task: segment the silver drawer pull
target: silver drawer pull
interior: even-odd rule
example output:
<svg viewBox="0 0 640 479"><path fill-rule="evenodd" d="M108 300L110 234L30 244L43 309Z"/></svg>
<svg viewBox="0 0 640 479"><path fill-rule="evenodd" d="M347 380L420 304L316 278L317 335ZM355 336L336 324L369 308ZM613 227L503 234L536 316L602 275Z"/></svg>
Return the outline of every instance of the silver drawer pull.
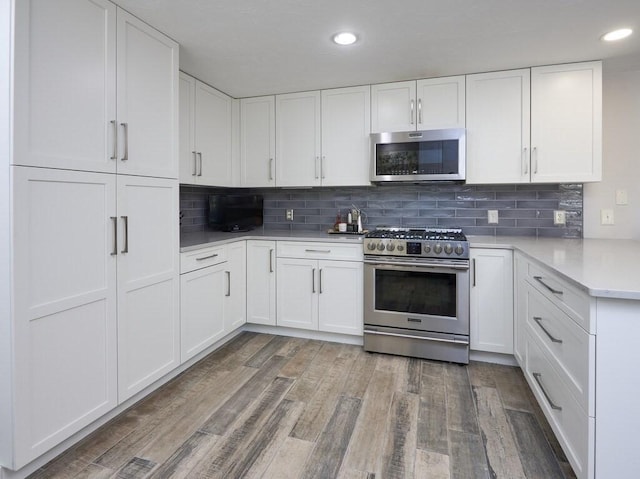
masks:
<svg viewBox="0 0 640 479"><path fill-rule="evenodd" d="M220 255L216 254L213 254L211 255L210 255L203 257L196 258L196 261L201 261L207 259L214 258Z"/></svg>
<svg viewBox="0 0 640 479"><path fill-rule="evenodd" d="M231 272L229 271L225 271L225 273L227 277L227 293L224 295L228 297L231 296Z"/></svg>
<svg viewBox="0 0 640 479"><path fill-rule="evenodd" d="M124 246L120 253L124 254L129 252L128 248L129 236L128 229L129 231L128 224L128 216L120 216L123 220L124 228Z"/></svg>
<svg viewBox="0 0 640 479"><path fill-rule="evenodd" d="M331 250L327 250L311 249L305 249L305 252L310 253L325 253L327 254L331 252Z"/></svg>
<svg viewBox="0 0 640 479"><path fill-rule="evenodd" d="M128 161L128 152L129 144L128 140L129 138L128 123L124 122L119 124L123 127L124 139L124 153L122 159L121 157L121 161Z"/></svg>
<svg viewBox="0 0 640 479"><path fill-rule="evenodd" d="M540 388L547 401L552 409L559 411L562 411L562 407L559 406L554 403L553 402L541 383L541 379L542 375L543 374L534 372L532 374L536 382Z"/></svg>
<svg viewBox="0 0 640 479"><path fill-rule="evenodd" d="M114 234L113 241L113 248L110 256L114 256L118 254L117 247L117 217L111 215L110 219L112 220L113 224L113 230Z"/></svg>
<svg viewBox="0 0 640 479"><path fill-rule="evenodd" d="M533 319L552 342L560 344L564 342L560 339L558 339L551 335L547 329L542 325L542 318L540 317L533 317Z"/></svg>
<svg viewBox="0 0 640 479"><path fill-rule="evenodd" d="M551 292L555 294L562 295L563 291L555 289L544 282L541 276L534 276L535 281L536 280Z"/></svg>
<svg viewBox="0 0 640 479"><path fill-rule="evenodd" d="M113 128L113 155L109 158L112 160L117 160L118 150L118 131L117 122L113 119L110 123L112 124Z"/></svg>
<svg viewBox="0 0 640 479"><path fill-rule="evenodd" d="M312 271L312 293L316 293L315 280L315 268L313 268Z"/></svg>
<svg viewBox="0 0 640 479"><path fill-rule="evenodd" d="M269 254L269 272L272 273L274 272L273 263L273 257L274 249L270 249Z"/></svg>

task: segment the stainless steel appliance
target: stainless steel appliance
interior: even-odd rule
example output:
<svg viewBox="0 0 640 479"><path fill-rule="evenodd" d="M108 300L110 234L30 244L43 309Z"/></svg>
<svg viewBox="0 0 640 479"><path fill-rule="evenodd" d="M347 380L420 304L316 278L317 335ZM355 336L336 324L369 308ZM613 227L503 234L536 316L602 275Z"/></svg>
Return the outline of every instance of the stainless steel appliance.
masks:
<svg viewBox="0 0 640 479"><path fill-rule="evenodd" d="M363 241L364 252L364 347L366 351L378 352L468 364L469 359L469 243L460 229L438 229L377 228L366 235Z"/></svg>
<svg viewBox="0 0 640 479"><path fill-rule="evenodd" d="M447 180L464 180L466 171L465 152L465 129L441 129L409 132L379 133L371 135L372 152L371 177L372 182L385 182L408 181L413 182Z"/></svg>

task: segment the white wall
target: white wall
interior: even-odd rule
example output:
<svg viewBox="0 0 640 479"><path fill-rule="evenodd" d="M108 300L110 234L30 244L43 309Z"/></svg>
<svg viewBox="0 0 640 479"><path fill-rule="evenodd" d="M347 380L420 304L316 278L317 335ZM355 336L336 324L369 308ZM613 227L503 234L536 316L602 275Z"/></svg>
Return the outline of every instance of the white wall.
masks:
<svg viewBox="0 0 640 479"><path fill-rule="evenodd" d="M635 56L605 61L603 71L603 182L584 185L584 238L607 238L640 239L640 56ZM612 227L600 225L600 212L602 208L613 209L615 223ZM624 206L616 205L616 193L617 189L625 189L628 194L628 205Z"/></svg>

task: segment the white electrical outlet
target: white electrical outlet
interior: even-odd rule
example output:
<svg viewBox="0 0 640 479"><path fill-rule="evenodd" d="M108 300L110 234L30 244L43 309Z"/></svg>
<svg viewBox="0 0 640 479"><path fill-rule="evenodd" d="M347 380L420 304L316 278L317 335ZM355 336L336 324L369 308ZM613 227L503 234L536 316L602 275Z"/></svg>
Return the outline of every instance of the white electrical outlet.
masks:
<svg viewBox="0 0 640 479"><path fill-rule="evenodd" d="M293 221L294 217L294 214L293 209L287 209L286 212L286 220L291 221Z"/></svg>
<svg viewBox="0 0 640 479"><path fill-rule="evenodd" d="M553 215L554 221L554 225L565 225L566 223L566 212L563 210L554 210L554 217Z"/></svg>
<svg viewBox="0 0 640 479"><path fill-rule="evenodd" d="M627 205L628 203L628 197L627 190L623 189L620 189L616 190L616 205Z"/></svg>
<svg viewBox="0 0 640 479"><path fill-rule="evenodd" d="M498 210L488 210L488 224L498 224L499 222L499 217Z"/></svg>
<svg viewBox="0 0 640 479"><path fill-rule="evenodd" d="M612 209L602 209L601 212L601 224L604 225L614 225L614 213Z"/></svg>

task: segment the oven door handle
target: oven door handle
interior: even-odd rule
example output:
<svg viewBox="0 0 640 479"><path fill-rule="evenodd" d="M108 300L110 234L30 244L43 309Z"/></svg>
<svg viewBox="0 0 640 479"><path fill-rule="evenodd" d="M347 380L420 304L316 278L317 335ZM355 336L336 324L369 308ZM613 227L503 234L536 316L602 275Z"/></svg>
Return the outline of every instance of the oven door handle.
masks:
<svg viewBox="0 0 640 479"><path fill-rule="evenodd" d="M411 339L426 340L431 341L460 344L468 345L470 341L459 339L449 339L439 338L424 336L420 336L404 334L388 332L382 332L365 329L363 334L370 334L384 336L390 336Z"/></svg>
<svg viewBox="0 0 640 479"><path fill-rule="evenodd" d="M364 260L365 265L370 265L377 269L397 271L410 271L433 272L442 273L451 272L455 273L469 270L469 264L436 263L432 263L428 262L417 264L414 263L410 264L398 262L391 263L375 261L370 261Z"/></svg>

